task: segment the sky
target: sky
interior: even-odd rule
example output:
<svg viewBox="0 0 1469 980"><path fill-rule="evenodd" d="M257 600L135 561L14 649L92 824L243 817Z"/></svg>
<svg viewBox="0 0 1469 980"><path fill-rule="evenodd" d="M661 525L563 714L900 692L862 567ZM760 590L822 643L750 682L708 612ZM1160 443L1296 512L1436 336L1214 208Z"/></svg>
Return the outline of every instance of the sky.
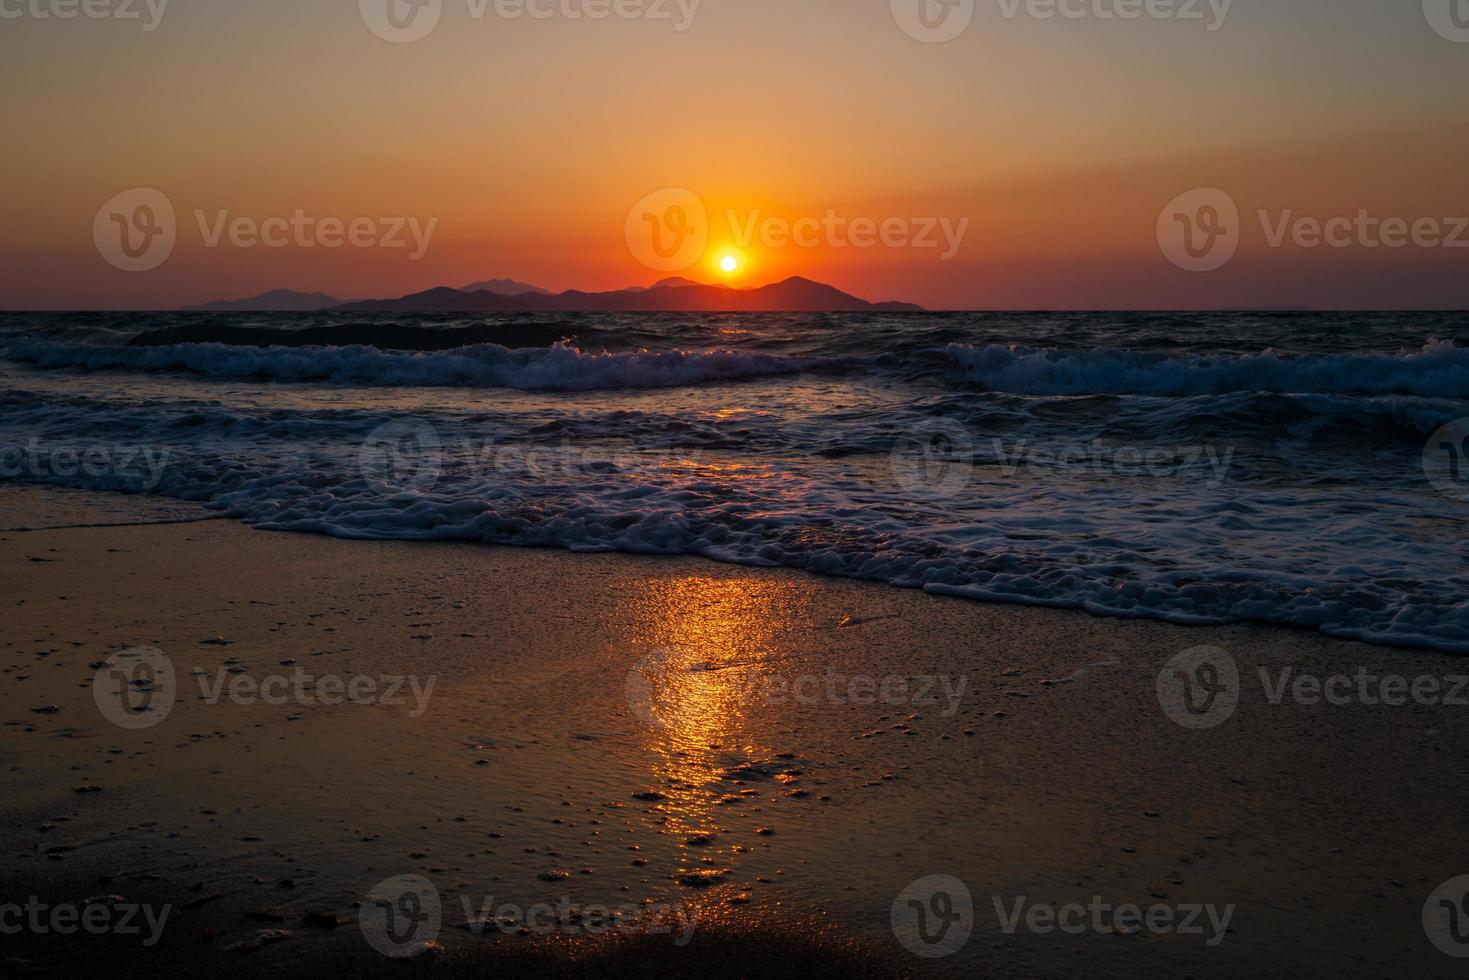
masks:
<svg viewBox="0 0 1469 980"><path fill-rule="evenodd" d="M87 0L140 15L58 18L69 0L0 0L0 133L0 309L164 308L285 288L363 299L506 276L552 289L617 289L674 275L747 287L803 274L866 298L962 309L1216 308L1220 307L1469 308L1469 193L1469 33L1430 10L1439 0L1232 0L1084 0L865 0L431 0L423 7L384 0ZM967 27L939 42L904 5L922 2L943 32L972 4ZM1381 241L1384 220L1415 231L1394 248ZM139 265L117 251L124 230L147 252ZM385 17L390 2L411 30L433 29L409 41ZM1313 244L1312 223L1335 222L1333 244ZM680 249L666 259L648 248L654 230ZM531 3L545 17L503 17ZM1058 2L1080 16L1040 17Z"/></svg>

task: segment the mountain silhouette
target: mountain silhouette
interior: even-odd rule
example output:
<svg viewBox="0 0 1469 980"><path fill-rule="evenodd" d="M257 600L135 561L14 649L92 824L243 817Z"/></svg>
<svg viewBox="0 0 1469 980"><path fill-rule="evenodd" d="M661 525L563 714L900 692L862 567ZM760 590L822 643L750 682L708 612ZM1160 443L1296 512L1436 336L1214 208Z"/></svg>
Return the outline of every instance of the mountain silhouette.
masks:
<svg viewBox="0 0 1469 980"><path fill-rule="evenodd" d="M528 294L549 294L550 291L537 286L510 279L496 279L492 278L460 287L459 291L467 293L482 291L487 291L507 296L512 296Z"/></svg>
<svg viewBox="0 0 1469 980"><path fill-rule="evenodd" d="M822 283L797 276L780 282L746 290L719 285L704 285L681 279L665 280L647 289L631 289L608 292L590 292L571 290L556 294L505 295L487 290L467 292L443 286L398 298L347 303L333 309L338 312L366 313L371 312L716 312L921 312L923 307L899 302L870 303Z"/></svg>
<svg viewBox="0 0 1469 980"><path fill-rule="evenodd" d="M341 305L346 301L321 292L305 293L287 289L278 289L247 299L215 301L203 304L183 307L182 312L311 312Z"/></svg>

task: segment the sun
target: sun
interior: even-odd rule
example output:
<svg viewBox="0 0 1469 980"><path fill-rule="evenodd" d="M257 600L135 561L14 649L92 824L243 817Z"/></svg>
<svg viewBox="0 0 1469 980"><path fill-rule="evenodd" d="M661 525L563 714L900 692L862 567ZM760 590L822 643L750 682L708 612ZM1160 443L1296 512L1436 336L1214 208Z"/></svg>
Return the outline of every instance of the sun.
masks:
<svg viewBox="0 0 1469 980"><path fill-rule="evenodd" d="M719 262L720 269L727 274L733 274L739 267L739 261L737 257L731 254L726 254Z"/></svg>

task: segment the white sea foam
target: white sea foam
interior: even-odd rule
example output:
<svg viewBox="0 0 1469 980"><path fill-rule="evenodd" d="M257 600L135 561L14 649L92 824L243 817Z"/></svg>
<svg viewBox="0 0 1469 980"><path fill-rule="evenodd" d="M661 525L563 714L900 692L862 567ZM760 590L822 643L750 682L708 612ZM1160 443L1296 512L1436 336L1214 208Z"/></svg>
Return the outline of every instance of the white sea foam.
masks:
<svg viewBox="0 0 1469 980"><path fill-rule="evenodd" d="M1447 342L1432 342L1419 352L1406 354L1264 353L1253 355L1190 355L1114 350L1078 352L1030 349L1021 347L952 345L946 350L953 363L955 378L997 391L1048 395L1123 394L1183 396L1246 392L1313 393L1384 395L1396 394L1461 398L1469 396L1469 350Z"/></svg>
<svg viewBox="0 0 1469 980"><path fill-rule="evenodd" d="M786 356L746 351L585 352L564 341L549 347L511 350L493 343L436 352L396 351L367 346L317 347L263 347L204 342L145 347L79 345L28 336L9 340L6 357L43 368L193 373L212 378L256 378L275 381L351 383L382 386L501 387L530 391L573 391L694 386L835 369L872 373L911 369L889 356L829 358ZM995 391L1041 395L1116 394L1186 396L1249 392L1386 395L1457 398L1469 397L1469 349L1436 340L1417 352L1396 354L1280 353L1202 355L1123 350L1067 351L995 345L945 347L951 381Z"/></svg>
<svg viewBox="0 0 1469 980"><path fill-rule="evenodd" d="M115 347L69 345L46 339L24 338L11 341L6 354L14 360L45 368L196 373L210 378L258 378L276 381L354 383L387 386L425 386L503 387L531 391L577 391L618 388L665 388L799 373L815 364L812 360L735 351L586 353L562 341L551 347L513 350L494 344L482 344L445 352L404 352L361 346L318 348L233 346L217 343L182 344L158 347Z"/></svg>
<svg viewBox="0 0 1469 980"><path fill-rule="evenodd" d="M954 346L840 361L757 352L587 354L567 344L519 351L488 344L443 352L183 344L166 347L86 347L31 334L7 337L10 356L32 368L0 367L0 479L155 493L204 502L265 528L378 539L447 540L647 554L694 554L721 561L843 575L978 600L1053 606L1187 623L1245 620L1289 624L1362 640L1469 653L1469 577L1463 561L1465 506L1428 486L1421 459L1427 434L1469 412L1469 352L1442 342L1413 353L1212 355ZM899 436L937 418L972 434L974 468L953 492L933 492L897 478L890 455ZM363 448L384 423L406 422L432 433L435 456L408 483L364 467ZM103 447L168 453L162 470L120 464L59 472L24 456L33 443L40 453ZM1151 475L1116 466L1116 446L1193 460ZM752 398L721 382L784 377ZM560 392L554 395L412 390L453 386ZM309 383L305 385L217 384L218 378ZM100 372L109 368L132 372L123 384Z"/></svg>

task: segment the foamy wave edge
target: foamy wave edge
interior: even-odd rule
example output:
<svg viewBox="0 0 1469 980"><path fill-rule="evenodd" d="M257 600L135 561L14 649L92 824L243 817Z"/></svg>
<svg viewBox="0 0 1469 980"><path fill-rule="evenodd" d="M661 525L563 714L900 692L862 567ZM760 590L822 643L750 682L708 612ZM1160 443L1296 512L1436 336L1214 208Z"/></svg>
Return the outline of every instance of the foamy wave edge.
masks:
<svg viewBox="0 0 1469 980"><path fill-rule="evenodd" d="M1420 351L1395 354L1286 354L1269 351L1253 355L1177 355L1109 349L1086 352L1068 352L1020 347L951 345L945 349L953 380L1009 393L1043 395L1118 395L1189 396L1247 392L1314 394L1400 395L1454 398L1469 397L1469 349L1456 347L1452 342L1433 340Z"/></svg>
<svg viewBox="0 0 1469 980"><path fill-rule="evenodd" d="M45 339L24 338L11 342L4 355L11 360L47 369L114 370L192 373L212 378L258 378L286 382L328 382L396 386L449 387L498 387L532 391L581 391L615 388L665 388L795 374L821 365L819 360L734 351L586 353L563 341L548 348L511 349L490 343L441 352L403 352L356 345L330 348L245 347L208 343L145 348L68 345Z"/></svg>

